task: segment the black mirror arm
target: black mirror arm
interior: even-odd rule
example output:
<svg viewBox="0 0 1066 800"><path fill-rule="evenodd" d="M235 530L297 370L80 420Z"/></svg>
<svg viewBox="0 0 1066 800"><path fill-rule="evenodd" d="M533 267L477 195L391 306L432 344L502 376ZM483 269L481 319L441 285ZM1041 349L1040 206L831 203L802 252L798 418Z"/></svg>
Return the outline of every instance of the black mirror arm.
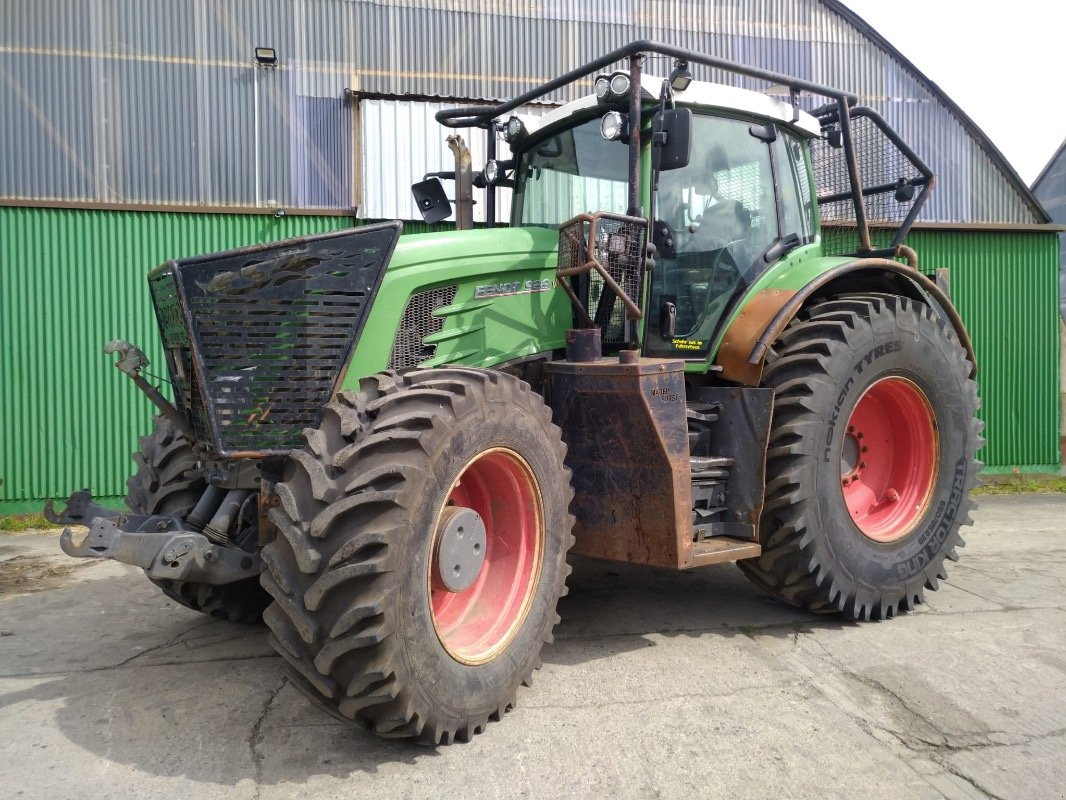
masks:
<svg viewBox="0 0 1066 800"><path fill-rule="evenodd" d="M801 242L799 235L795 233L788 234L777 238L765 249L761 255L761 260L767 264L771 264L783 257L793 250L800 246Z"/></svg>

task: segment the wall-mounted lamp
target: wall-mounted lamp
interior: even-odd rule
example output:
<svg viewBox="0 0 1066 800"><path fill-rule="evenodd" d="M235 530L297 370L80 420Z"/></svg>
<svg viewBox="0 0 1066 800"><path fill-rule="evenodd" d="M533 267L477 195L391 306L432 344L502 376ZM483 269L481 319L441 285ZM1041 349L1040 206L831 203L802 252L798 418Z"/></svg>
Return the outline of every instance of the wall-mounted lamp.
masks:
<svg viewBox="0 0 1066 800"><path fill-rule="evenodd" d="M278 62L278 57L275 49L270 47L256 47L254 52L256 62L261 65L268 66L276 66Z"/></svg>

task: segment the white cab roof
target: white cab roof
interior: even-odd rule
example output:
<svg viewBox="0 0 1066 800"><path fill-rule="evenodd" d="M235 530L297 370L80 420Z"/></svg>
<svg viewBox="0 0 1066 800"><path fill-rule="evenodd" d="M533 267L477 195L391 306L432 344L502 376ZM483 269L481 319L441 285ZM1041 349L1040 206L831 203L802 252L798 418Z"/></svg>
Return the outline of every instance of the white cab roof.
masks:
<svg viewBox="0 0 1066 800"><path fill-rule="evenodd" d="M820 136L820 125L814 117L802 110L798 111L798 120L792 122L796 112L790 104L769 95L732 86L693 81L684 92L674 92L674 99L678 106L732 111L767 118L810 136ZM588 95L558 108L538 118L524 118L525 125L530 134L555 124L580 111L594 108L598 105L595 95ZM658 99L662 78L643 73L641 82L644 95L650 99Z"/></svg>

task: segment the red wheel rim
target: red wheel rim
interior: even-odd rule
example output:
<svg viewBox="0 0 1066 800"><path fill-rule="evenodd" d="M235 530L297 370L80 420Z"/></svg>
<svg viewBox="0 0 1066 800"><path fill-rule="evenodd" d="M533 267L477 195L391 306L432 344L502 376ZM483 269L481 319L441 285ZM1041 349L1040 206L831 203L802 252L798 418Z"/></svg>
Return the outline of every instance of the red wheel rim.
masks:
<svg viewBox="0 0 1066 800"><path fill-rule="evenodd" d="M900 539L912 531L928 506L936 476L939 457L939 440L932 408L924 393L912 382L902 377L887 377L872 384L860 398L849 418L841 455L841 482L844 499L851 518L861 533L873 541L884 543Z"/></svg>
<svg viewBox="0 0 1066 800"><path fill-rule="evenodd" d="M506 648L524 621L539 577L544 525L539 487L530 467L520 455L506 448L494 448L478 455L465 466L451 488L445 505L473 509L482 517L486 531L484 563L472 584L462 591L450 591L440 577L436 555L444 508L439 516L429 571L430 598L432 621L439 640L453 658L465 664L480 664L491 660Z"/></svg>

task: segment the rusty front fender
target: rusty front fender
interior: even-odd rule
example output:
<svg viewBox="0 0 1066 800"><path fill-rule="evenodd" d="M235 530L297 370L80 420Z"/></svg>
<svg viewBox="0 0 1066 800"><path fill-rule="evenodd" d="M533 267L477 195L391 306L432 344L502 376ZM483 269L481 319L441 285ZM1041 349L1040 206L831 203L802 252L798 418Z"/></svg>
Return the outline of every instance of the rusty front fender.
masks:
<svg viewBox="0 0 1066 800"><path fill-rule="evenodd" d="M753 295L725 332L714 363L721 368L720 377L745 385L756 386L760 384L767 351L807 302L814 296L829 297L858 292L871 292L900 294L931 306L950 323L966 352L971 365L970 378L976 377L976 361L971 340L962 321L947 295L937 284L911 266L893 260L878 258L865 258L852 261L827 270L799 289L766 288Z"/></svg>

